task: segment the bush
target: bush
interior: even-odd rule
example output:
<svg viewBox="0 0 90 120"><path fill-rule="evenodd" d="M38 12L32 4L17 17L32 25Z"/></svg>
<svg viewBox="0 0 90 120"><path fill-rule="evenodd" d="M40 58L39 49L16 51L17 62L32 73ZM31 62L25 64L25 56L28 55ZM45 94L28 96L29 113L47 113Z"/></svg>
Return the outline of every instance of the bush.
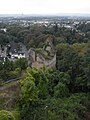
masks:
<svg viewBox="0 0 90 120"><path fill-rule="evenodd" d="M11 112L5 110L1 110L0 113L0 120L15 120L15 118Z"/></svg>
<svg viewBox="0 0 90 120"><path fill-rule="evenodd" d="M69 91L68 87L64 84L60 82L59 82L57 86L54 87L54 96L57 98L61 98L69 96Z"/></svg>

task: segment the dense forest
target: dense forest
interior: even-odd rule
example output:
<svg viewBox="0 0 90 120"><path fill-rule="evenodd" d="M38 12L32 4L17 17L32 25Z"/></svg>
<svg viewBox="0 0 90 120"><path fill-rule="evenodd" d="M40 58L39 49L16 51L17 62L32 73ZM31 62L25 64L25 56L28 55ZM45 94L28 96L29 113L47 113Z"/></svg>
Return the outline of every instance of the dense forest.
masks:
<svg viewBox="0 0 90 120"><path fill-rule="evenodd" d="M57 23L54 23L56 24L52 27L39 26L38 24L32 26L26 27L20 26L15 24L15 25L0 24L0 28L5 27L7 28L7 32L5 32L1 30L0 33L0 43L1 45L5 45L11 41L20 42L21 42L26 45L28 51L30 47L37 48L43 48L44 45L47 38L48 37L49 37L53 44L55 48L56 54L56 67L54 68L48 68L44 67L39 69L35 68L31 68L26 59L20 59L14 62L12 61L6 60L4 64L0 61L0 83L1 87L0 92L0 120L90 120L90 22L86 25L85 23L81 24L77 27L77 30L74 30L63 27L62 28L58 27ZM21 77L20 81L15 81L9 84L5 84L3 83L13 78L18 78L16 77ZM14 91L13 93L11 92Z"/></svg>

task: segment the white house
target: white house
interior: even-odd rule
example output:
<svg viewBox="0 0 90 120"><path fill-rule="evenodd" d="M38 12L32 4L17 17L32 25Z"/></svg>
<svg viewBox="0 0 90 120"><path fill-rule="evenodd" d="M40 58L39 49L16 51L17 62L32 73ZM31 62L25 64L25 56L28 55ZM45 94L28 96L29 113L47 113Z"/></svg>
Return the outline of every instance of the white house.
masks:
<svg viewBox="0 0 90 120"><path fill-rule="evenodd" d="M25 53L15 53L11 55L11 58L15 58L20 59L21 58L25 58Z"/></svg>

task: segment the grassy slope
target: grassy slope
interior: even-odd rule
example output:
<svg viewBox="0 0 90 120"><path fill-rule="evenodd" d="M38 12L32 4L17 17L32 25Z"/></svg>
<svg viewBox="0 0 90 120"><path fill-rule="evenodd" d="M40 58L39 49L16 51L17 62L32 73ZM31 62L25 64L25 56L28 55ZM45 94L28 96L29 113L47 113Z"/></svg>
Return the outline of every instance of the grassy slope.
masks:
<svg viewBox="0 0 90 120"><path fill-rule="evenodd" d="M19 112L15 109L17 109L17 102L19 99L19 91L20 93L19 81L15 81L4 85L1 87L0 88L0 110L2 110L2 109L11 111L14 115L16 119L17 120L18 120Z"/></svg>

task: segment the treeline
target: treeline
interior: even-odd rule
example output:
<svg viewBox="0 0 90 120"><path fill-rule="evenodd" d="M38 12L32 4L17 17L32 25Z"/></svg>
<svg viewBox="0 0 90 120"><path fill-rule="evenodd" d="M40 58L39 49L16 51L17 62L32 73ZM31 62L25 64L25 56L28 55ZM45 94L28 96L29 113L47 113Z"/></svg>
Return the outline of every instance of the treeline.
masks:
<svg viewBox="0 0 90 120"><path fill-rule="evenodd" d="M83 91L88 92L90 91L90 43L84 43L80 44L76 43L72 45L66 44L59 44L57 47L57 61L56 66L58 70L64 73L68 73L66 74L70 76L70 77L69 81L67 81L71 83L70 87L73 91L74 88L77 92L79 90Z"/></svg>
<svg viewBox="0 0 90 120"><path fill-rule="evenodd" d="M62 28L58 27L57 23L55 23L55 25L51 27L40 26L38 24L27 27L24 27L16 24L11 25L7 25L3 26L8 30L5 32L2 30L0 30L0 44L6 44L11 41L19 42L23 42L27 47L27 48L34 47L43 47L43 45L48 35L51 35L52 36L54 45L56 45L60 43L66 43L70 44L77 43L87 43L90 39L90 27L89 23L87 24L81 24L74 29L74 30L63 27ZM1 28L3 27L2 25Z"/></svg>

